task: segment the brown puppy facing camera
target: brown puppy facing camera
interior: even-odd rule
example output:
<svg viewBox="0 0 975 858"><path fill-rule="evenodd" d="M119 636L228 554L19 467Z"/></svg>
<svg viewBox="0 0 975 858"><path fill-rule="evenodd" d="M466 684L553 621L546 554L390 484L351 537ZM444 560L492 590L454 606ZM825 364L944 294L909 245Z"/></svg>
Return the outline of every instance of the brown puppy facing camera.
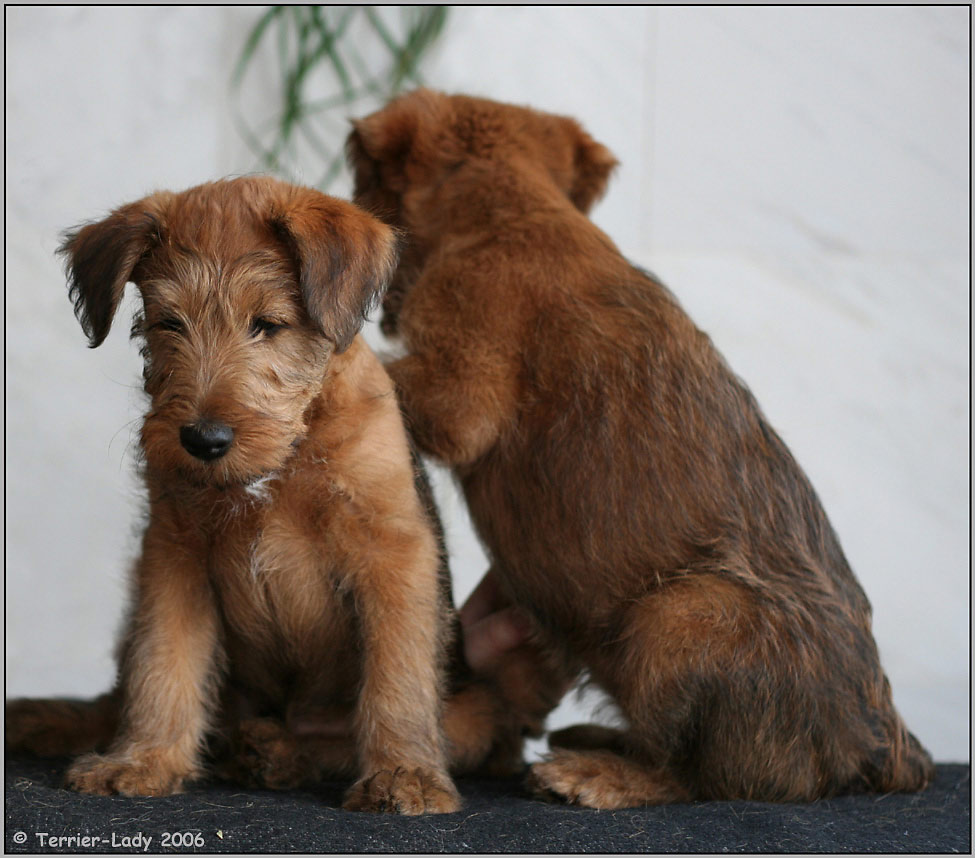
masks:
<svg viewBox="0 0 975 858"><path fill-rule="evenodd" d="M279 733L321 734L308 747L307 767L360 777L346 796L346 808L416 814L454 811L460 800L447 771L441 720L444 657L453 616L433 525L417 490L411 452L390 378L358 333L367 309L377 301L396 263L394 231L351 204L268 178L248 177L202 185L182 193L155 193L69 235L63 246L77 316L94 347L106 338L127 281L136 283L144 303L132 332L143 344L145 388L150 401L140 434L149 511L140 556L132 571L132 608L119 650L118 687L94 702L14 700L6 709L7 747L53 755L82 754L67 771L71 787L93 794L166 795L203 773L204 753L245 725L281 724ZM328 732L350 723L356 746Z"/></svg>
<svg viewBox="0 0 975 858"><path fill-rule="evenodd" d="M663 285L631 265L584 213L602 193L615 160L571 119L469 97L417 90L357 123L348 143L359 203L408 234L387 299L384 328L401 336L407 355L387 366L402 399L409 426L421 448L453 467L499 583L511 601L531 614L556 662L569 672L583 668L620 708L621 727L578 726L551 735L552 755L533 766L529 781L538 794L601 808L709 799L810 800L845 792L919 790L932 778L932 761L896 713L871 632L871 608L807 479L748 391Z"/></svg>

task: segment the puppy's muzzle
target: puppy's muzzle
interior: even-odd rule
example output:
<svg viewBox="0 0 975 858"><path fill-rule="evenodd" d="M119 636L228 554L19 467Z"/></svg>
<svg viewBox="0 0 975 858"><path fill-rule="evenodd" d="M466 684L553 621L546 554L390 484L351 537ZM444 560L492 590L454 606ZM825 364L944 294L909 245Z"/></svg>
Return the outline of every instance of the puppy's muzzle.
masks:
<svg viewBox="0 0 975 858"><path fill-rule="evenodd" d="M218 421L210 420L202 420L197 423L181 427L179 435L182 446L193 456L207 462L218 459L227 453L231 446L234 438L234 433L232 428Z"/></svg>

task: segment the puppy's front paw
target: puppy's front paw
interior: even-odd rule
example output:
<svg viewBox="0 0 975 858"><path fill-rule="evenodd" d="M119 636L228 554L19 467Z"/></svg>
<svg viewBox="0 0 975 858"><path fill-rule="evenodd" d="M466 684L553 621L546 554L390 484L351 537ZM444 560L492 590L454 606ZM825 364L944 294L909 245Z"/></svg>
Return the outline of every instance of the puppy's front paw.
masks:
<svg viewBox="0 0 975 858"><path fill-rule="evenodd" d="M407 815L418 815L426 813L450 813L459 810L461 804L459 794L449 777L444 773L421 767L399 767L394 769L379 770L359 780L348 791L343 806L346 810L395 813Z"/></svg>
<svg viewBox="0 0 975 858"><path fill-rule="evenodd" d="M184 781L190 773L177 771L158 754L148 754L141 756L87 754L79 758L69 768L65 780L69 787L80 792L97 795L154 796L169 795L180 791Z"/></svg>

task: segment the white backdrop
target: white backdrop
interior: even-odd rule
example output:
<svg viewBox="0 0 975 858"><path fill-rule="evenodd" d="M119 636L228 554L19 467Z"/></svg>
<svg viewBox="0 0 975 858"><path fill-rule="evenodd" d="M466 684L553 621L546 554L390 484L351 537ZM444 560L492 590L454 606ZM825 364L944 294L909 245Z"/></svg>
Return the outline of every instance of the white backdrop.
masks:
<svg viewBox="0 0 975 858"><path fill-rule="evenodd" d="M523 103L575 116L623 162L594 218L633 260L658 272L752 388L769 417L810 475L875 608L875 632L898 704L909 724L940 760L969 759L969 294L968 11L964 8L635 8L457 7L426 72L429 85ZM256 166L233 126L227 95L230 71L257 7L8 8L7 12L5 428L6 694L94 694L112 682L111 646L122 613L124 572L136 546L140 499L130 459L141 404L139 359L123 318L101 349L87 352L53 254L61 230L155 189L183 187ZM458 599L472 588L486 564L449 480L440 476L438 487L449 529ZM552 720L558 726L587 716L587 701L567 701ZM371 327L369 341L382 348L382 337Z"/></svg>

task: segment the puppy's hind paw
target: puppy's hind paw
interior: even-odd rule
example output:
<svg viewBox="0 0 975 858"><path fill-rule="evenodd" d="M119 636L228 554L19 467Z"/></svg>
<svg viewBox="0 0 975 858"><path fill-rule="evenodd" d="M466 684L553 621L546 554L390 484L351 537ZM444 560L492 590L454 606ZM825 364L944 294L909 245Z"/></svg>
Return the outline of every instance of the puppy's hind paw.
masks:
<svg viewBox="0 0 975 858"><path fill-rule="evenodd" d="M460 809L461 804L459 794L447 774L424 768L399 767L395 769L379 770L359 780L348 791L343 806L346 810L394 813L408 815L451 813Z"/></svg>
<svg viewBox="0 0 975 858"><path fill-rule="evenodd" d="M217 773L222 778L248 787L284 790L298 788L315 779L310 762L302 758L299 745L282 723L270 719L247 719L240 724L230 755L218 764Z"/></svg>
<svg viewBox="0 0 975 858"><path fill-rule="evenodd" d="M612 809L669 803L689 800L690 796L687 790L665 773L648 768L637 762L607 751L557 751L544 760L532 765L526 780L526 787L537 797L548 800L558 800L599 809Z"/></svg>

